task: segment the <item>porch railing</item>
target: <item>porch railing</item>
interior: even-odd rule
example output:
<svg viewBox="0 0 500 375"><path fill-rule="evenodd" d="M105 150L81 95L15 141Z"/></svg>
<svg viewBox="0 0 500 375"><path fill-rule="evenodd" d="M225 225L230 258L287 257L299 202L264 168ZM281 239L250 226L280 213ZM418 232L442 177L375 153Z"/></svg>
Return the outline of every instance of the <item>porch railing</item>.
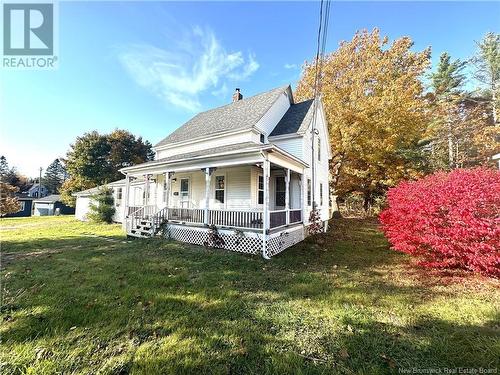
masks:
<svg viewBox="0 0 500 375"><path fill-rule="evenodd" d="M132 228L142 220L146 219L151 220L155 231L164 221L175 221L183 223L203 224L207 222L211 225L233 227L238 228L263 229L263 211L225 210L208 210L208 220L205 222L205 210L198 208L164 208L159 210L154 206L130 206L127 211L129 220L127 223ZM269 212L270 225L270 229L282 227L291 224L302 222L302 210L298 209L291 210L277 210Z"/></svg>
<svg viewBox="0 0 500 375"><path fill-rule="evenodd" d="M185 222L192 223L204 223L204 209L184 208L168 208L167 219L170 220Z"/></svg>
<svg viewBox="0 0 500 375"><path fill-rule="evenodd" d="M141 218L145 217L149 217L157 212L157 207L154 205L148 205L146 206L129 206L127 210L127 216L141 217Z"/></svg>
<svg viewBox="0 0 500 375"><path fill-rule="evenodd" d="M239 211L235 210L231 211L223 210L209 210L209 224L219 226L227 226L245 228L250 228L259 229L263 227L263 213L260 211Z"/></svg>

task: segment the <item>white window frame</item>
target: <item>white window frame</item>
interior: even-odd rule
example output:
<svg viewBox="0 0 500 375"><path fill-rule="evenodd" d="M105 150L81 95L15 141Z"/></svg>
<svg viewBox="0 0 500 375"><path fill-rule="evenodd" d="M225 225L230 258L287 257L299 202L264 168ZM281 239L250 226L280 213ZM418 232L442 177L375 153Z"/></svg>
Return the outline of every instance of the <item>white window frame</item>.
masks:
<svg viewBox="0 0 500 375"><path fill-rule="evenodd" d="M215 204L222 205L225 207L227 203L227 177L225 173L218 173L220 174L215 174L213 180L213 197ZM218 190L222 190L224 193L224 202L221 202L216 199L216 191ZM223 177L224 181L224 189L219 189L217 187L217 177Z"/></svg>
<svg viewBox="0 0 500 375"><path fill-rule="evenodd" d="M307 206L311 206L312 204L312 182L310 178L307 178L307 184L306 188L307 190L306 194Z"/></svg>
<svg viewBox="0 0 500 375"><path fill-rule="evenodd" d="M262 206L264 203L264 178L262 174L258 174L257 177L257 205L258 205ZM263 200L262 198L262 203L259 203L259 194L262 190L262 194ZM260 179L262 179L262 189L260 189Z"/></svg>
<svg viewBox="0 0 500 375"><path fill-rule="evenodd" d="M123 192L122 187L117 187L116 190L116 195L115 204L117 207L121 206L122 201L123 197Z"/></svg>

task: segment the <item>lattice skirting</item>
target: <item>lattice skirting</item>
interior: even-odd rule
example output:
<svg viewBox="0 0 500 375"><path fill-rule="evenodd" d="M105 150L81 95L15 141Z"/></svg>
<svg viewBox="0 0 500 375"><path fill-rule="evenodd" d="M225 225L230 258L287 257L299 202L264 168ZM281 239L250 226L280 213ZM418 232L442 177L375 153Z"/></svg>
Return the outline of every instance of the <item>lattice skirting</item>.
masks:
<svg viewBox="0 0 500 375"><path fill-rule="evenodd" d="M305 231L304 227L300 227L289 230L284 230L278 233L272 235L268 238L267 247L267 256L271 257L281 252L287 248L292 246L297 243L302 241L305 237Z"/></svg>
<svg viewBox="0 0 500 375"><path fill-rule="evenodd" d="M164 237L183 242L204 246L216 247L238 252L250 254L260 254L262 251L262 234L254 232L243 232L231 230L219 230L216 244L210 234L208 228L200 228L171 224L167 224L164 231ZM299 227L289 230L285 230L268 236L267 243L267 252L269 257L273 256L304 239L304 227Z"/></svg>

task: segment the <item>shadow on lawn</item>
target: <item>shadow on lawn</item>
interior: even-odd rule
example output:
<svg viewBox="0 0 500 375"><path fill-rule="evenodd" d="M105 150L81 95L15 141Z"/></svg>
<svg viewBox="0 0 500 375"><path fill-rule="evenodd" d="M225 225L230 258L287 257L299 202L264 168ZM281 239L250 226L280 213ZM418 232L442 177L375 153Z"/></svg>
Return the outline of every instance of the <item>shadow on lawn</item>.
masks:
<svg viewBox="0 0 500 375"><path fill-rule="evenodd" d="M26 246L47 249L65 249L50 257L50 268L45 258L27 259L13 264L8 289L25 291L24 297L6 296L3 313L11 318L2 338L5 344L44 340L52 340L72 346L84 341L91 351L101 353L101 362L120 355L118 347L125 345L130 356L111 365L112 371L125 373L132 369L146 373L170 372L235 373L287 373L294 372L321 373L333 371L397 371L397 367L471 366L479 363L474 356L479 356L485 367L491 364L494 352L485 345L494 333L492 328L456 325L432 319L420 320L408 325L381 323L363 311L363 305L372 303L381 306L399 301L416 306L428 296L424 287L399 285L384 277L383 268L401 263L402 255L389 251L384 240L372 225L367 228L355 220L346 238L336 234L336 228L326 235L326 245L322 249L307 240L266 263L261 258L159 240L109 241L98 238L73 238L61 240L38 239ZM331 315L318 318L318 307L334 310ZM455 356L450 357L450 347L461 347ZM385 296L392 298L384 303Z"/></svg>

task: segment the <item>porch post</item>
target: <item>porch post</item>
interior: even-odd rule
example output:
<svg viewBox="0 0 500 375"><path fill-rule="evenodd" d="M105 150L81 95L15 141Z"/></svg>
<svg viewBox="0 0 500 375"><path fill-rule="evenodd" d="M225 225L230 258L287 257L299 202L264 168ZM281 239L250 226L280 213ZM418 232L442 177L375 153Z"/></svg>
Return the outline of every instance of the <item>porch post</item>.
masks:
<svg viewBox="0 0 500 375"><path fill-rule="evenodd" d="M270 167L270 162L266 159L263 163L264 200L263 211L263 242L262 255L264 259L271 259L267 254L267 242L270 223L269 208L269 189Z"/></svg>
<svg viewBox="0 0 500 375"><path fill-rule="evenodd" d="M206 168L205 169L205 199L204 218L204 222L205 226L210 224L209 215L209 204L211 176L211 172L209 167L208 167Z"/></svg>
<svg viewBox="0 0 500 375"><path fill-rule="evenodd" d="M169 197L170 185L170 181L169 172L165 172L164 174L165 184L164 182L165 190L163 193L165 197L165 205L168 209Z"/></svg>
<svg viewBox="0 0 500 375"><path fill-rule="evenodd" d="M302 221L305 225L306 222L307 206L307 179L306 174L302 173L301 176L301 199L302 217Z"/></svg>
<svg viewBox="0 0 500 375"><path fill-rule="evenodd" d="M154 209L153 213L155 213L157 209L157 201L158 183L158 175L155 176L153 180L154 182L154 188L153 203Z"/></svg>
<svg viewBox="0 0 500 375"><path fill-rule="evenodd" d="M146 206L148 205L149 186L149 176L147 173L145 176L144 174L145 181L144 196L143 205Z"/></svg>
<svg viewBox="0 0 500 375"><path fill-rule="evenodd" d="M289 193L290 173L290 169L287 169L286 171L285 186L285 200L286 220L286 225L289 225L290 223L290 208Z"/></svg>
<svg viewBox="0 0 500 375"><path fill-rule="evenodd" d="M125 181L125 189L123 202L124 210L122 218L122 227L126 228L126 224L128 212L129 205L130 187L130 181L131 177L127 175L126 174Z"/></svg>
<svg viewBox="0 0 500 375"><path fill-rule="evenodd" d="M165 193L164 191L165 197L165 206L167 209L166 215L167 221L169 218L169 205L171 186L171 182L174 172L165 172Z"/></svg>

